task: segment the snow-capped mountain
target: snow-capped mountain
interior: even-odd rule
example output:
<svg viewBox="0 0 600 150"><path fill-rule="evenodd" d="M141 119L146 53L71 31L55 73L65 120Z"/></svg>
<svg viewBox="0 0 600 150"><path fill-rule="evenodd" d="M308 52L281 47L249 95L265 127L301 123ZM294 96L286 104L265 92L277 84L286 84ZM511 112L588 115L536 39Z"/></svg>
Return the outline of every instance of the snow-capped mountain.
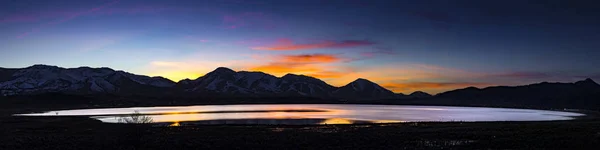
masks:
<svg viewBox="0 0 600 150"><path fill-rule="evenodd" d="M325 82L315 78L301 75L288 74L280 78L276 77L272 75L260 72L252 72L242 71L236 72L227 68L221 67L195 80L183 80L179 82L180 86L184 88L184 91L191 92L198 92L207 91L221 93L243 94L262 95L293 96L328 97L330 92L334 87L325 83Z"/></svg>
<svg viewBox="0 0 600 150"><path fill-rule="evenodd" d="M328 84L323 81L313 77L303 75L287 74L281 78L282 81L279 87L288 95L297 95L304 96L308 95L316 97L331 97L330 92L336 88Z"/></svg>
<svg viewBox="0 0 600 150"><path fill-rule="evenodd" d="M0 68L0 94L5 95L33 94L53 92L72 93L110 93L133 94L141 94L154 90L159 91L163 89L169 88L175 85L175 83L167 79L160 77L152 77L137 75L121 71L116 71L109 68L92 68L88 67L70 68L62 68L54 66L40 65L35 65L30 67L19 69L10 69Z"/></svg>
<svg viewBox="0 0 600 150"><path fill-rule="evenodd" d="M334 87L317 78L301 75L289 74L279 77L261 72L235 71L224 67L220 67L195 80L185 79L176 83L161 77L151 77L133 74L108 68L92 68L88 67L70 68L42 65L36 65L20 69L12 69L0 68L0 95L21 95L47 93L54 92L76 94L129 94L142 95L187 94L192 95L212 93L218 93L223 95L244 96L297 96L327 98L360 99L369 99L390 98L398 95L366 79L359 79L343 87Z"/></svg>
<svg viewBox="0 0 600 150"><path fill-rule="evenodd" d="M281 91L277 87L280 81L277 77L267 74L260 72L245 72L247 71L236 72L228 68L220 67L215 70L195 80L183 80L179 83L184 87L184 91L191 92L209 91L214 92L221 93L244 94L272 93L277 93Z"/></svg>

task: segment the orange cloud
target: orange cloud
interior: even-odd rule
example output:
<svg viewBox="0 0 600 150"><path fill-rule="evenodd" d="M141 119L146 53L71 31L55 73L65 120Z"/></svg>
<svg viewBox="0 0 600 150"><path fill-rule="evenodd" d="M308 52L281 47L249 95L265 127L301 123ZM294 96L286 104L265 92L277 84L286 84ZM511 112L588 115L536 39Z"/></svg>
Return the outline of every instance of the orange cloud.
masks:
<svg viewBox="0 0 600 150"><path fill-rule="evenodd" d="M181 79L188 78L194 79L219 67L229 67L235 70L260 71L280 77L289 73L306 75L321 79L334 86L343 86L359 78L365 78L377 83L386 88L395 92L409 93L415 91L424 91L433 94L449 90L471 86L482 87L492 85L482 82L490 80L481 79L481 73L440 66L419 64L390 64L365 67L347 66L343 64L344 58L336 55L324 54L305 54L303 55L292 55L252 56L250 60L211 61L207 60L202 61L194 60L172 61L155 61L151 63L149 67L150 71L142 74L162 76L177 81ZM419 82L421 81L450 81L448 82ZM455 81L463 81L467 79L471 82L452 82Z"/></svg>
<svg viewBox="0 0 600 150"><path fill-rule="evenodd" d="M249 70L254 71L258 71L276 74L297 73L308 73L317 72L323 70L319 67L314 65L305 65L289 63L268 63L270 64L261 65L253 67L250 67Z"/></svg>
<svg viewBox="0 0 600 150"><path fill-rule="evenodd" d="M246 68L247 70L254 71L258 71L267 73L272 74L276 76L282 76L289 73L305 75L323 79L330 78L334 78L339 77L344 75L344 72L335 71L339 69L317 64L309 64L289 63L273 62L266 64L262 64Z"/></svg>
<svg viewBox="0 0 600 150"><path fill-rule="evenodd" d="M259 59L271 59L267 64L260 64L246 68L249 70L254 71L259 71L269 73L278 76L284 75L288 73L301 74L315 77L320 78L335 78L344 75L344 73L336 71L338 67L325 66L328 64L342 61L342 58L335 55L327 54L305 54L301 55L279 55L272 57L264 57Z"/></svg>
<svg viewBox="0 0 600 150"><path fill-rule="evenodd" d="M360 46L373 45L374 43L369 41L351 40L342 41L338 42L330 41L323 41L316 43L297 44L292 41L293 40L287 39L280 39L273 45L271 46L255 47L251 49L260 50L285 51L294 50L318 49L323 48L339 48L356 47Z"/></svg>
<svg viewBox="0 0 600 150"><path fill-rule="evenodd" d="M318 65L299 65L295 64L275 63L271 63L269 64L256 66L254 67L248 68L248 70L253 71L258 71L267 73L272 74L276 76L282 76L289 73L305 75L310 76L317 78L323 79L334 78L340 77L345 75L345 73L344 72L332 71L327 70L327 67L322 66Z"/></svg>
<svg viewBox="0 0 600 150"><path fill-rule="evenodd" d="M317 78L323 79L334 78L339 78L344 76L348 74L348 73L343 72L329 71L319 71L321 72L310 74L307 75L310 76Z"/></svg>

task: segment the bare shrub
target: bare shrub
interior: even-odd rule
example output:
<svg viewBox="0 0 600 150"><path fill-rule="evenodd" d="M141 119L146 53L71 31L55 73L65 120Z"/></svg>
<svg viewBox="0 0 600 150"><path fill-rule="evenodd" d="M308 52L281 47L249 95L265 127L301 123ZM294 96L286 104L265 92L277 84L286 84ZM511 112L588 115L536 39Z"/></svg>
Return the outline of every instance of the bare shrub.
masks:
<svg viewBox="0 0 600 150"><path fill-rule="evenodd" d="M121 123L138 124L144 124L153 123L153 118L147 115L142 114L138 111L137 110L133 112L135 113L129 114L129 115L124 117L118 118L118 122Z"/></svg>

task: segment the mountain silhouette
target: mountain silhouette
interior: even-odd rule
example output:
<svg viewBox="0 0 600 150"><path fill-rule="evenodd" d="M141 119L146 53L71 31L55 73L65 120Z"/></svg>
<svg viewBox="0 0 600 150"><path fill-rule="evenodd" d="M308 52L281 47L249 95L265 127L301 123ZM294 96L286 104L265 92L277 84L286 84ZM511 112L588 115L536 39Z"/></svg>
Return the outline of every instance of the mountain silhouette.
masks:
<svg viewBox="0 0 600 150"><path fill-rule="evenodd" d="M483 105L506 106L520 106L535 107L542 106L554 108L558 108L562 107L567 108L596 108L600 107L600 85L591 79L586 79L572 83L553 83L545 82L520 86L501 86L489 87L481 89L472 87L450 91L438 94L435 96L439 101L439 103L457 105Z"/></svg>
<svg viewBox="0 0 600 150"><path fill-rule="evenodd" d="M33 95L52 93L59 93L73 95L89 95L144 96L179 97L196 97L219 96L245 98L290 97L301 97L347 101L366 100L377 100L382 103L396 103L400 100L409 99L418 104L445 105L452 105L526 107L600 108L600 85L591 79L587 79L571 83L551 83L547 82L518 86L498 86L483 88L471 87L444 92L433 96L424 92L418 91L407 95L400 93L395 93L369 80L360 78L341 87L332 86L319 79L305 75L287 74L281 77L277 77L263 72L236 71L223 67L219 67L203 76L196 79L187 79L176 82L160 77L151 77L133 74L108 68L93 68L87 67L71 68L43 65L36 65L24 68L0 68L0 95L4 96Z"/></svg>
<svg viewBox="0 0 600 150"><path fill-rule="evenodd" d="M409 98L428 98L432 97L432 95L428 93L420 91L416 91L408 95Z"/></svg>
<svg viewBox="0 0 600 150"><path fill-rule="evenodd" d="M365 79L360 78L346 85L341 87L334 91L332 93L334 97L349 99L359 98L360 99L377 99L394 98L398 96L393 92L382 87L377 84L366 79Z"/></svg>
<svg viewBox="0 0 600 150"><path fill-rule="evenodd" d="M48 93L89 94L108 94L143 95L180 94L196 95L209 94L236 96L295 96L325 98L364 99L393 98L396 94L366 79L360 79L341 87L334 87L319 79L304 75L286 74L280 78L263 72L237 71L223 67L219 67L203 76L196 79L185 79L176 83L161 77L151 77L133 74L108 68L92 68L88 67L66 68L44 65L35 65L27 68L15 69L0 68L0 94L5 95L24 95Z"/></svg>

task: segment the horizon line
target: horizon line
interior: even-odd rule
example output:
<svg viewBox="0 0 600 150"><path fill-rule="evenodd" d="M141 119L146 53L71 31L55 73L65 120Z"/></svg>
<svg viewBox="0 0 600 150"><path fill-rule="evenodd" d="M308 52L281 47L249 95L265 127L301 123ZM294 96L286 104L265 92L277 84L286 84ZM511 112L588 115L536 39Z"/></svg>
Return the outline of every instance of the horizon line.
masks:
<svg viewBox="0 0 600 150"><path fill-rule="evenodd" d="M110 67L101 67L81 66L72 68L62 67L57 65L39 64L36 64L25 67L19 68L10 68L0 67L0 69L21 69L30 68L35 66L58 67L56 68L67 69L87 68L96 69L109 69L118 72L123 72L143 76L154 78L160 78L168 80L174 83L178 83L185 80L196 80L203 77L207 74L215 71L221 68L227 69L237 73L240 72L252 72L261 73L273 76L277 78L282 78L283 76L290 75L304 76L314 78L326 83L328 85L338 88L342 87L361 79L369 81L387 90L391 91L396 94L406 94L401 92L395 92L376 83L372 81L365 78L360 77L342 86L335 86L328 83L319 78L307 75L301 74L287 73L282 76L278 76L260 71L235 70L228 67L217 67L212 71L208 72L203 75L199 76L194 79L187 78L177 81L161 76L152 76L141 74L137 74L133 73L123 70L117 70ZM474 86L468 86L463 88L459 88L446 91L433 94L419 90L414 91L409 93L411 94L417 92L423 92L431 95L435 95L451 91L462 89L472 88L483 89L493 87L497 87L506 86L508 85L492 85L481 88ZM517 85L512 86L522 86L542 83L546 82L549 83L566 83L564 82L557 82L543 81L541 82L533 83ZM576 82L565 82L568 83L573 83L581 81L591 80L592 82L596 82L589 77L585 77L585 79L574 81Z"/></svg>

